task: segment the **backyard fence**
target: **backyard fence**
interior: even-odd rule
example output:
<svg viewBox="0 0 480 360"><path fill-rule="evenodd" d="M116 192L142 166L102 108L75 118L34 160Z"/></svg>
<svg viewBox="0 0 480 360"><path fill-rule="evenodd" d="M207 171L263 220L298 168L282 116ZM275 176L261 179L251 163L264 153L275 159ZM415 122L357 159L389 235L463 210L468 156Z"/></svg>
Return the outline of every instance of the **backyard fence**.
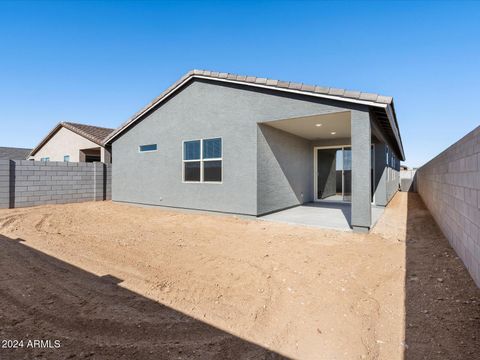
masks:
<svg viewBox="0 0 480 360"><path fill-rule="evenodd" d="M98 162L92 163L57 162L46 162L23 160L0 160L0 208L14 208L50 204L59 204L89 201L111 200L111 165Z"/></svg>
<svg viewBox="0 0 480 360"><path fill-rule="evenodd" d="M475 129L418 170L416 174L417 190L441 229L469 271L477 285L480 287L480 126Z"/></svg>
<svg viewBox="0 0 480 360"><path fill-rule="evenodd" d="M416 179L415 175L416 173L416 169L413 169L409 170L401 170L400 173L400 190L403 192L416 192Z"/></svg>

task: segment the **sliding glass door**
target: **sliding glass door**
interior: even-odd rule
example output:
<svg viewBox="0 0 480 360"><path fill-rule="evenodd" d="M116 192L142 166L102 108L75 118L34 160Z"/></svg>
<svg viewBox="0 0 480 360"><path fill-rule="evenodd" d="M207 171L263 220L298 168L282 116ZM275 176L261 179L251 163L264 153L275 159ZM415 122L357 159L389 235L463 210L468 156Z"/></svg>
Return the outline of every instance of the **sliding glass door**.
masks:
<svg viewBox="0 0 480 360"><path fill-rule="evenodd" d="M318 148L316 151L316 164L317 172L316 181L317 195L316 193L317 200L344 201L351 201L351 147L341 147L339 148Z"/></svg>

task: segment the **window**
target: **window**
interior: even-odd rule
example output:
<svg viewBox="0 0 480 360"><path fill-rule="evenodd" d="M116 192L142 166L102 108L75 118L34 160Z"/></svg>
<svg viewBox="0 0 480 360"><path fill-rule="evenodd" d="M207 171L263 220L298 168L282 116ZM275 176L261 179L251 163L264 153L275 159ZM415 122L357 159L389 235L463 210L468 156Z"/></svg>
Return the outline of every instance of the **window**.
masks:
<svg viewBox="0 0 480 360"><path fill-rule="evenodd" d="M99 155L90 154L86 154L85 157L85 162L89 163L96 162L101 162L101 156Z"/></svg>
<svg viewBox="0 0 480 360"><path fill-rule="evenodd" d="M64 162L69 162L70 160L70 156L69 155L65 155L64 158Z"/></svg>
<svg viewBox="0 0 480 360"><path fill-rule="evenodd" d="M222 138L211 138L213 139L208 139L188 141L183 141L183 182L222 182Z"/></svg>
<svg viewBox="0 0 480 360"><path fill-rule="evenodd" d="M50 160L50 158L48 157L44 157L40 159L40 161L45 162L51 161Z"/></svg>
<svg viewBox="0 0 480 360"><path fill-rule="evenodd" d="M157 149L157 144L150 144L146 145L140 145L139 148L139 152L149 152L156 151Z"/></svg>

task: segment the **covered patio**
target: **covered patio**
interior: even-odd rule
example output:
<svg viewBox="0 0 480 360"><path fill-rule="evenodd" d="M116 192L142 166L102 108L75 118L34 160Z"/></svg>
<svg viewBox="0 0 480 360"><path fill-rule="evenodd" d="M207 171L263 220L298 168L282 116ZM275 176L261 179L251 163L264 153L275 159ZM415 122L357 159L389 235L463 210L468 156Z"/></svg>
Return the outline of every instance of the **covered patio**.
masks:
<svg viewBox="0 0 480 360"><path fill-rule="evenodd" d="M394 117L390 114L388 107L374 108L357 104L337 106L333 101L329 108L319 113L300 117L289 117L264 121L258 124L258 182L258 212L261 219L304 225L344 230L367 231L375 225L389 201L398 189L398 158L404 157Z"/></svg>
<svg viewBox="0 0 480 360"><path fill-rule="evenodd" d="M299 224L349 230L366 231L374 224L372 209L374 186L372 182L374 169L372 159L373 143L369 111L341 108L322 114L267 121L259 124L259 131L266 145L264 152L270 155L270 160L260 167L260 203L273 203L284 196L279 189L295 194L299 206L295 208L286 201L273 207L263 209L263 219L284 221ZM264 175L273 164L277 164L280 171ZM264 184L270 185L269 189L263 189ZM281 205L288 210L279 210ZM277 184L277 188L273 188L273 184Z"/></svg>

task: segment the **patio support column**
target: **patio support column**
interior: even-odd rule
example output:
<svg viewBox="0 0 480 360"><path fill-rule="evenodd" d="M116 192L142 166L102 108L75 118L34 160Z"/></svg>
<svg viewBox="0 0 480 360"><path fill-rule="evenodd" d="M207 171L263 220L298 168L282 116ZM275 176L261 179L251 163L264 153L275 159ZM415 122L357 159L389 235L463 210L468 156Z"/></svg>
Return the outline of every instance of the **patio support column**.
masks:
<svg viewBox="0 0 480 360"><path fill-rule="evenodd" d="M371 132L370 115L368 111L351 110L351 133L352 155L352 189L351 212L351 224L354 231L367 232L371 226Z"/></svg>

